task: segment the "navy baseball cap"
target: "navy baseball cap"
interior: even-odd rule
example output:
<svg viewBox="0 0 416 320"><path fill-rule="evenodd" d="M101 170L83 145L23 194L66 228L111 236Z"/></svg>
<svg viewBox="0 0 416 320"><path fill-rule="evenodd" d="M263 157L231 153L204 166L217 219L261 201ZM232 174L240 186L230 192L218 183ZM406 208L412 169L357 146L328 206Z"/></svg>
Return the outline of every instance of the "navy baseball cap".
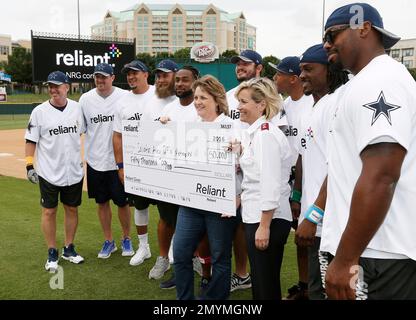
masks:
<svg viewBox="0 0 416 320"><path fill-rule="evenodd" d="M110 76L114 74L114 71L112 66L106 63L100 63L98 64L97 64L94 70L93 74L100 74L106 77Z"/></svg>
<svg viewBox="0 0 416 320"><path fill-rule="evenodd" d="M299 76L301 73L300 66L299 68L300 61L299 57L295 56L290 56L282 59L278 65L276 65L270 62L268 64L277 71L286 74Z"/></svg>
<svg viewBox="0 0 416 320"><path fill-rule="evenodd" d="M173 72L177 72L179 69L178 65L173 61L168 59L167 59L160 61L155 70L156 71L161 71L166 73Z"/></svg>
<svg viewBox="0 0 416 320"><path fill-rule="evenodd" d="M61 85L65 83L69 84L70 82L68 76L64 73L60 71L54 71L48 75L47 80L48 81L44 82L44 85L49 84Z"/></svg>
<svg viewBox="0 0 416 320"><path fill-rule="evenodd" d="M383 21L377 9L366 3L353 3L341 7L335 10L328 18L325 25L325 30L331 27L336 25L349 24L351 28L359 28L358 22L360 18L359 14L362 12L363 16L361 21L369 21L376 30L382 34L383 47L387 49L390 48L400 40L400 37L384 29Z"/></svg>
<svg viewBox="0 0 416 320"><path fill-rule="evenodd" d="M231 63L235 64L240 60L242 60L246 62L252 62L258 65L262 63L262 58L260 54L253 50L250 50L248 49L241 52L240 55L236 56L235 56L230 59Z"/></svg>
<svg viewBox="0 0 416 320"><path fill-rule="evenodd" d="M328 56L326 51L324 48L322 43L313 46L307 49L300 57L300 63L312 63L329 64L328 60Z"/></svg>
<svg viewBox="0 0 416 320"><path fill-rule="evenodd" d="M123 73L128 73L129 70L132 70L145 72L149 72L149 70L147 66L142 62L139 60L134 60L129 63L125 65L121 71Z"/></svg>

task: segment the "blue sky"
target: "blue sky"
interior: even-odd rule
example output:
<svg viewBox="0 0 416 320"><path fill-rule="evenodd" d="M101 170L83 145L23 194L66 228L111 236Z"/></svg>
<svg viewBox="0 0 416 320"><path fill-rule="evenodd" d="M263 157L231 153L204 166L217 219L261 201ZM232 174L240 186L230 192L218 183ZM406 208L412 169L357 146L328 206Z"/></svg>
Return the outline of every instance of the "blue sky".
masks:
<svg viewBox="0 0 416 320"><path fill-rule="evenodd" d="M323 0L207 0L179 0L175 1L163 0L149 0L144 3L162 3L213 4L229 12L243 12L248 22L257 27L257 49L263 56L272 54L280 58L290 55L299 55L308 47L319 42L321 38L322 28L322 22ZM7 6L3 6L0 21L0 33L11 35L13 40L24 39L30 39L30 30L61 33L77 34L78 30L77 17L77 0L58 1L52 0L14 0L8 2ZM414 17L416 10L416 0L369 0L368 2L377 8L382 15L386 29L404 38L416 38L416 29ZM90 26L102 20L107 10L120 11L143 1L123 0L80 0L81 15L81 34L90 35ZM353 2L344 0L326 0L325 14L326 18L333 10L342 5Z"/></svg>

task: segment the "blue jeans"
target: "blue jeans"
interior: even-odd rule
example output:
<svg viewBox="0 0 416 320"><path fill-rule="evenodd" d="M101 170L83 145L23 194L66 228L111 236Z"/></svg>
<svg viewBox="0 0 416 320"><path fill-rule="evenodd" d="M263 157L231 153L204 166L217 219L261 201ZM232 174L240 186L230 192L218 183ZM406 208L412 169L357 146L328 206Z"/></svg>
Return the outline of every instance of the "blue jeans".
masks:
<svg viewBox="0 0 416 320"><path fill-rule="evenodd" d="M236 221L235 217L229 218L221 218L221 214L185 207L180 207L178 214L173 246L174 262L176 280L177 300L191 300L195 299L194 290L194 276L192 259L195 251L204 234L207 233L210 247L212 268L212 277L204 296L200 299L219 300L227 299L230 293L231 269L231 256L233 232Z"/></svg>

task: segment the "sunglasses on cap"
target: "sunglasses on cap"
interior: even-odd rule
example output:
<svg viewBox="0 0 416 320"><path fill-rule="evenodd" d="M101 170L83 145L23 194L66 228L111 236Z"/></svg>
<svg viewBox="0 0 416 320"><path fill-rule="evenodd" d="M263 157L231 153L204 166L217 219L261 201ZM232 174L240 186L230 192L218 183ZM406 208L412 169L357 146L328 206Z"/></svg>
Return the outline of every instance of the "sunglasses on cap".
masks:
<svg viewBox="0 0 416 320"><path fill-rule="evenodd" d="M342 25L336 26L326 31L323 38L323 43L329 42L327 43L332 44L333 44L338 34L345 30L349 28L351 26L348 24L344 24L346 25Z"/></svg>

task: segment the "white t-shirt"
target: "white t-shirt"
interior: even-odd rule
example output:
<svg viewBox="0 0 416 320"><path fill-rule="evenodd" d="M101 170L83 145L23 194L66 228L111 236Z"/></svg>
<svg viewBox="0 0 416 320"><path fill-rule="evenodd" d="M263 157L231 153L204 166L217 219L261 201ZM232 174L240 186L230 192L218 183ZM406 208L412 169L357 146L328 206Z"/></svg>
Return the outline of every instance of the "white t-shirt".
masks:
<svg viewBox="0 0 416 320"><path fill-rule="evenodd" d="M43 179L56 186L69 186L80 182L83 177L83 162L81 156L81 141L80 136L85 130L84 120L81 109L78 103L67 98L67 107L62 111L58 110L47 101L39 105L32 111L27 129L24 138L36 142L36 168L37 172Z"/></svg>
<svg viewBox="0 0 416 320"><path fill-rule="evenodd" d="M181 105L180 101L181 100L177 99L172 102L166 105L164 109L162 110L161 115L162 116L166 116L170 118L170 121L181 122L192 122L197 120L198 116L193 102L187 106L185 106Z"/></svg>
<svg viewBox="0 0 416 320"><path fill-rule="evenodd" d="M174 101L178 100L178 98L174 95L170 96L166 98L159 98L156 94L148 101L146 110L152 120L157 120L161 116L162 112L166 105Z"/></svg>
<svg viewBox="0 0 416 320"><path fill-rule="evenodd" d="M94 170L101 171L117 170L115 161L112 140L114 115L116 111L117 104L122 97L128 92L114 86L114 90L109 97L104 98L98 94L95 88L82 95L79 101L84 117L86 125L85 148L85 155L86 161Z"/></svg>
<svg viewBox="0 0 416 320"><path fill-rule="evenodd" d="M289 197L284 195L290 194L290 187L288 182L290 169L290 147L287 140L282 131L261 117L248 128L242 132L242 142L243 152L239 160L243 175L241 200L242 212L242 218L244 223L259 223L262 215L262 211L273 210L274 208L273 218L280 218L285 220L292 221L292 217L289 202Z"/></svg>
<svg viewBox="0 0 416 320"><path fill-rule="evenodd" d="M327 137L329 133L329 124L333 117L334 110L337 103L338 92L343 89L342 85L337 91L321 98L313 107L305 106L308 111L302 111L304 117L303 121L303 128L299 128L299 133L295 138L300 142L300 153L302 156L302 199L301 214L299 218L299 224L304 219L304 215L306 211L315 201L318 195L323 182L328 173L327 164ZM321 237L322 222L317 227L316 236Z"/></svg>
<svg viewBox="0 0 416 320"><path fill-rule="evenodd" d="M118 102L113 124L113 131L121 133L122 131L122 120L151 120L150 115L147 111L147 103L155 94L155 87L150 85L148 90L142 94L135 94L131 91L124 95Z"/></svg>
<svg viewBox="0 0 416 320"><path fill-rule="evenodd" d="M395 188L394 194L390 207L382 224L363 253L361 257L376 258L403 258L408 257L416 261L416 237L415 233L416 217L415 213L416 189L416 83L403 65L386 55L382 55L375 58L345 85L344 92L336 107L334 118L330 125L328 141L328 172L327 201L322 231L321 250L335 254L349 217L352 194L358 178L362 169L362 163L360 155L364 148L375 141L397 142L407 150L401 169L400 178Z"/></svg>
<svg viewBox="0 0 416 320"><path fill-rule="evenodd" d="M299 145L300 147L300 139L302 132L302 120L305 114L310 114L314 101L312 95L308 96L304 95L298 100L294 101L290 96L284 100L284 108L287 119L288 125L284 132L288 139L292 152L292 161L291 159L292 166L295 166L298 156L300 152Z"/></svg>

